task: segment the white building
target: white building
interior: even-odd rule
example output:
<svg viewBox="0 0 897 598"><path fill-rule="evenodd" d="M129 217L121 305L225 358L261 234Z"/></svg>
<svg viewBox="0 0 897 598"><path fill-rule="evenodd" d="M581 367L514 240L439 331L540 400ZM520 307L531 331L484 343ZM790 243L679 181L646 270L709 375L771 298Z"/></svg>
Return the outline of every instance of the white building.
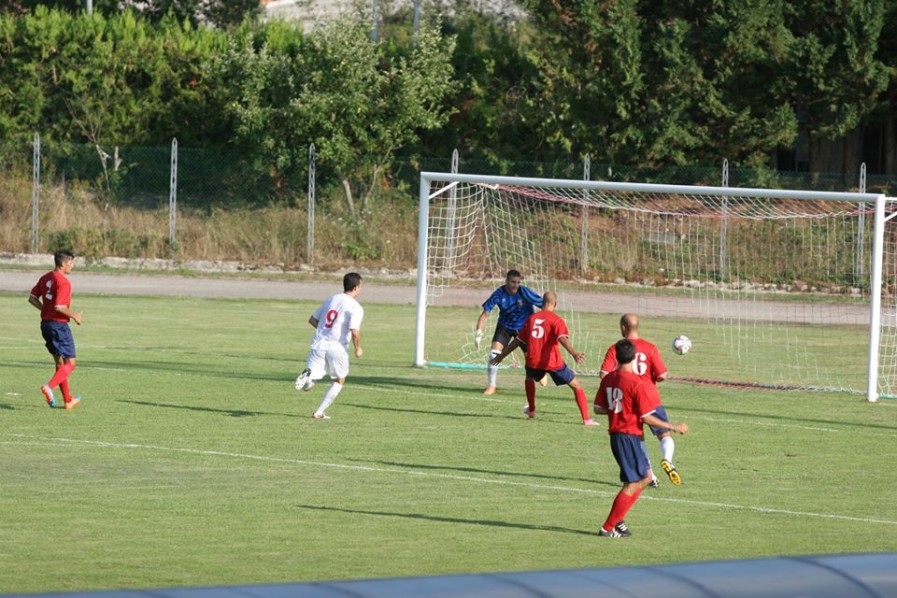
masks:
<svg viewBox="0 0 897 598"><path fill-rule="evenodd" d="M420 2L422 14L429 15L435 12L450 14L460 6L466 6L483 14L492 15L504 19L516 20L524 17L525 13L515 0L262 0L265 7L265 18L301 21L307 31L314 28L317 24L348 14L365 15L368 19L375 8L382 15L404 10L413 13L416 3Z"/></svg>

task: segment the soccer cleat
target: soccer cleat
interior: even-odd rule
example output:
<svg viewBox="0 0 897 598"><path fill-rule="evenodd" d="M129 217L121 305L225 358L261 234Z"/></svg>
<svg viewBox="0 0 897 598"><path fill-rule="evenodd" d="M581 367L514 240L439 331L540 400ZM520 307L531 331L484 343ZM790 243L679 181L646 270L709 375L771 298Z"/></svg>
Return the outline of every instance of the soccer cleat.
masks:
<svg viewBox="0 0 897 598"><path fill-rule="evenodd" d="M651 480L650 487L655 488L659 488L660 485L658 480L659 479L655 478Z"/></svg>
<svg viewBox="0 0 897 598"><path fill-rule="evenodd" d="M528 418L533 419L537 416L535 411L530 411L529 406L527 405L523 407L523 412Z"/></svg>
<svg viewBox="0 0 897 598"><path fill-rule="evenodd" d="M620 535L622 537L630 537L631 533L628 527L625 522L626 521L620 520L622 521L618 522L614 528Z"/></svg>
<svg viewBox="0 0 897 598"><path fill-rule="evenodd" d="M295 387L297 391L301 391L310 390L314 385L310 378L310 373L311 373L309 368L305 368L298 376L295 382ZM311 386L307 385L311 381Z"/></svg>
<svg viewBox="0 0 897 598"><path fill-rule="evenodd" d="M79 396L75 396L69 401L64 403L64 410L71 410L80 404L81 400Z"/></svg>
<svg viewBox="0 0 897 598"><path fill-rule="evenodd" d="M619 538L624 537L616 528L610 530L606 530L602 527L600 528L598 533L599 537Z"/></svg>
<svg viewBox="0 0 897 598"><path fill-rule="evenodd" d="M588 419L583 422L585 426L598 426L601 424L597 421L592 419Z"/></svg>
<svg viewBox="0 0 897 598"><path fill-rule="evenodd" d="M40 389L45 398L47 403L50 408L56 408L56 402L54 394L52 390L48 385L44 384L45 385L41 385Z"/></svg>
<svg viewBox="0 0 897 598"><path fill-rule="evenodd" d="M546 374L539 380L539 384L544 387L545 386L547 386L548 380L548 374Z"/></svg>
<svg viewBox="0 0 897 598"><path fill-rule="evenodd" d="M484 389L483 394L486 395L493 395L497 392L497 387L493 386L489 386Z"/></svg>
<svg viewBox="0 0 897 598"><path fill-rule="evenodd" d="M327 415L323 413L316 413L311 417L314 419L323 419L327 420L328 419L332 419Z"/></svg>
<svg viewBox="0 0 897 598"><path fill-rule="evenodd" d="M682 481L681 476L673 465L667 460L663 459L661 462L662 469L666 472L670 480L673 485L681 485Z"/></svg>

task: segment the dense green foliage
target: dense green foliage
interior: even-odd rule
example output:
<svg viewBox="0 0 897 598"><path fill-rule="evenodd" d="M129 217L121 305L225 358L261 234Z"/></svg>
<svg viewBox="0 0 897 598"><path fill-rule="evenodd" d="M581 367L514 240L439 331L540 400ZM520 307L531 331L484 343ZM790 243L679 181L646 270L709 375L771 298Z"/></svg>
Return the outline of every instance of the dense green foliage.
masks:
<svg viewBox="0 0 897 598"><path fill-rule="evenodd" d="M69 3L36 4L6 0L0 18L0 161L27 164L29 142L36 131L48 142L86 144L101 157L116 145L167 146L175 136L183 147L228 149L241 156L232 178L256 185L263 200L303 187L310 143L317 145L320 174L339 189L351 214L365 213L375 188L390 183L394 156L448 156L456 147L467 160L568 162L588 153L596 163L654 168L715 163L725 156L734 167L765 168L777 149L797 146L799 126L810 134L809 150L864 126L895 122L897 108L897 4L884 0L833 3L816 0L718 0L714 2L639 0L563 2L524 1L531 18L503 23L463 9L442 21L430 20L412 41L406 12L387 19L378 42L371 41L368 23L348 17L307 34L289 23L256 23L236 0L201 5L229 13L216 28L196 24L216 21L200 14L199 3L169 0L146 3L146 10L113 11L100 1L94 14L85 14ZM108 187L110 167L102 165Z"/></svg>
<svg viewBox="0 0 897 598"><path fill-rule="evenodd" d="M47 145L63 148L65 142L87 143L99 155L109 184L105 154L112 154L113 145L167 146L174 136L186 147L215 147L240 152L243 162L231 173L237 180L257 183L257 196L264 199L303 188L310 142L316 143L321 166L337 174L353 215L366 210L372 192L395 150L416 141L419 131L442 127L450 111L442 100L452 84L450 60L454 42L433 27L422 29L414 47L370 42L368 31L356 20L335 23L308 36L289 24L253 25L248 21L228 33L166 18L156 25L126 12L114 16L76 15L40 7L26 16L0 15L0 99L0 148L7 162L17 154L24 163L33 134L38 131ZM356 210L352 196L361 189L361 206Z"/></svg>

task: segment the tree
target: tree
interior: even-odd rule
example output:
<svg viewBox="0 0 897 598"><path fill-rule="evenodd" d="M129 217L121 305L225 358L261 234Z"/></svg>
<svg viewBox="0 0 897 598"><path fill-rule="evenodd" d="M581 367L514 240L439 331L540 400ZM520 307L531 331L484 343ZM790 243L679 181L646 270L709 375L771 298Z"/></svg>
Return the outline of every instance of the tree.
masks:
<svg viewBox="0 0 897 598"><path fill-rule="evenodd" d="M557 149L579 153L588 152L596 159L625 164L662 165L715 161L721 156L753 165L766 160L772 149L795 138L796 126L792 108L777 95L777 75L782 74L784 31L781 14L781 0L721 0L710 4L696 1L626 0L611 3L591 0L575 3L531 1L527 2L537 24L542 96L546 105L545 136Z"/></svg>
<svg viewBox="0 0 897 598"><path fill-rule="evenodd" d="M798 109L811 136L811 171L830 161L820 154L830 145L819 142L843 137L856 128L879 107L889 84L889 67L880 59L879 52L886 14L896 15L893 3L886 0L867 0L830 2L823 0L804 0L789 6L786 12L786 23L793 37L788 51L788 68L794 83L789 99ZM845 155L839 170L852 171L859 162L859 155Z"/></svg>
<svg viewBox="0 0 897 598"><path fill-rule="evenodd" d="M388 44L371 42L367 23L346 19L315 31L307 40L298 31L292 39L284 35L283 24L263 28L259 37L237 39L215 65L220 77L234 82L228 109L236 122L237 144L261 159L277 178L305 163L309 141L315 143L320 163L334 170L342 183L349 213L356 218L368 211L375 186L397 149L415 142L420 131L437 128L446 122L448 111L442 102L452 85L450 59L453 41L441 37L433 26L421 31L415 48L392 49Z"/></svg>

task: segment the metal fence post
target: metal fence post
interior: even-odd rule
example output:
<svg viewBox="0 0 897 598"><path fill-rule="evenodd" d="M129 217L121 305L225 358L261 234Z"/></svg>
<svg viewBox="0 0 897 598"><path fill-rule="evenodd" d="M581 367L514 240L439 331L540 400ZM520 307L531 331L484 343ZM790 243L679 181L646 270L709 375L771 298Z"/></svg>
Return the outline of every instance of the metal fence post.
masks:
<svg viewBox="0 0 897 598"><path fill-rule="evenodd" d="M32 194L32 218L31 253L37 253L39 246L40 187L40 172L41 168L40 159L40 149L41 147L39 134L35 132L33 144L33 171Z"/></svg>
<svg viewBox="0 0 897 598"><path fill-rule="evenodd" d="M720 227L720 237L719 278L720 283L726 278L727 262L727 225L728 197L724 196L722 200ZM721 187L729 187L729 167L728 160L724 159L722 168Z"/></svg>
<svg viewBox="0 0 897 598"><path fill-rule="evenodd" d="M860 283L864 277L864 248L865 214L865 210L860 210L858 221L858 225L855 261L855 283ZM864 161L860 166L859 187L859 193L866 193L866 165Z"/></svg>
<svg viewBox="0 0 897 598"><path fill-rule="evenodd" d="M377 42L379 39L379 0L372 0L372 16L371 39L372 42Z"/></svg>
<svg viewBox="0 0 897 598"><path fill-rule="evenodd" d="M417 37L420 25L421 14L422 4L422 0L415 0L414 4L413 23L412 48L416 48L417 44Z"/></svg>
<svg viewBox="0 0 897 598"><path fill-rule="evenodd" d="M580 269L582 276L586 275L588 268L589 236L589 201L590 195L588 189L583 189L583 200L581 224L581 246ZM590 181L590 154L585 154L583 161L583 181Z"/></svg>
<svg viewBox="0 0 897 598"><path fill-rule="evenodd" d="M449 192L449 198L448 221L446 229L446 263L451 272L454 268L455 240L456 233L455 229L456 223L457 201L457 186L452 186ZM452 154L451 169L451 173L457 173L459 168L459 153L457 149L454 149Z"/></svg>
<svg viewBox="0 0 897 598"><path fill-rule="evenodd" d="M315 205L316 201L315 197L316 179L316 150L313 142L309 148L309 163L308 186L308 213L307 254L307 262L310 267L314 266L314 249L315 241L314 237L315 223Z"/></svg>
<svg viewBox="0 0 897 598"><path fill-rule="evenodd" d="M178 143L176 138L172 138L171 147L170 185L169 206L169 248L174 251L176 239L176 222L177 200L177 181L178 159Z"/></svg>

